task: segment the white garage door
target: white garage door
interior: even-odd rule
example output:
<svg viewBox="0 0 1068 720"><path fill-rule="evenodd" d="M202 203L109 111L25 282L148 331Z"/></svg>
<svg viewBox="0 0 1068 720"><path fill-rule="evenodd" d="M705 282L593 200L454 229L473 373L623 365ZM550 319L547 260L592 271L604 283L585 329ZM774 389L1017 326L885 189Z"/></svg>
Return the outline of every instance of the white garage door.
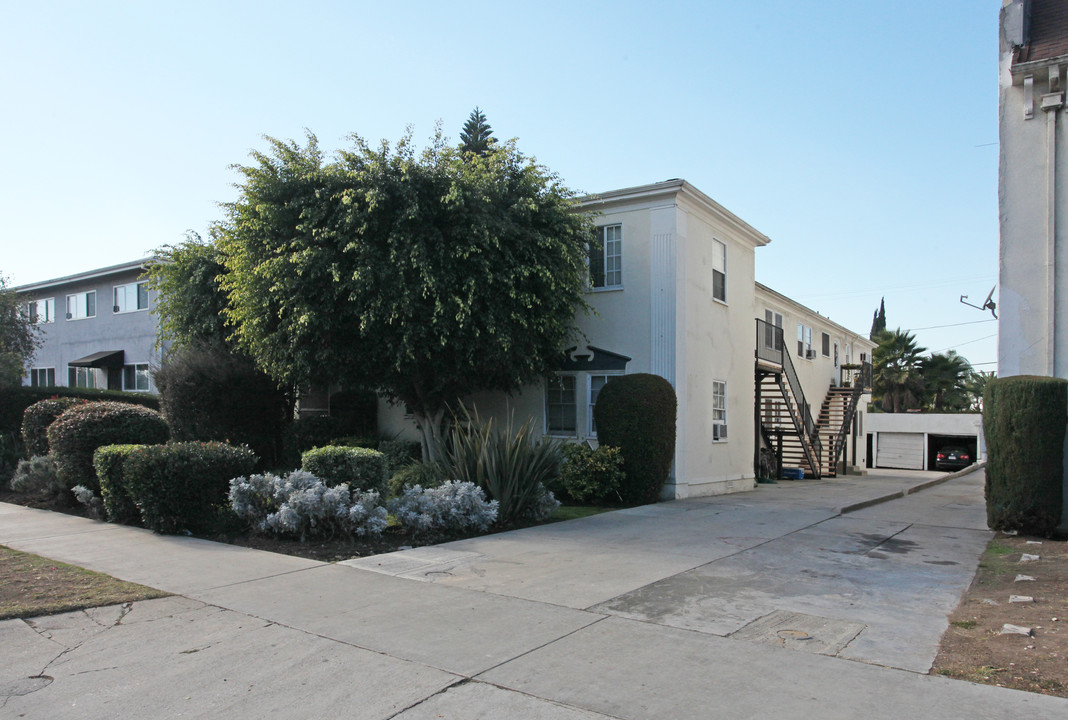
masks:
<svg viewBox="0 0 1068 720"><path fill-rule="evenodd" d="M923 470L924 465L924 433L897 433L879 432L877 438L877 450L876 467L883 468L889 468Z"/></svg>

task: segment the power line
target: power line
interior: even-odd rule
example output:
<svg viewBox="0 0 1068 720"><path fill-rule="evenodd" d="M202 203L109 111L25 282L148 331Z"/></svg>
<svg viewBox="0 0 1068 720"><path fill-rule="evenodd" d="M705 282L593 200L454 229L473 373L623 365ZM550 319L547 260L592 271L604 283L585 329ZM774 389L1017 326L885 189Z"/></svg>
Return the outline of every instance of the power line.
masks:
<svg viewBox="0 0 1068 720"><path fill-rule="evenodd" d="M944 352L948 350L952 350L960 347L978 342L992 338L997 337L997 333L984 337L974 340L956 344L935 352Z"/></svg>
<svg viewBox="0 0 1068 720"><path fill-rule="evenodd" d="M985 320L973 321L951 324L909 329L912 332L923 330L937 329L962 326L967 325L984 323L995 322L995 319L989 319Z"/></svg>

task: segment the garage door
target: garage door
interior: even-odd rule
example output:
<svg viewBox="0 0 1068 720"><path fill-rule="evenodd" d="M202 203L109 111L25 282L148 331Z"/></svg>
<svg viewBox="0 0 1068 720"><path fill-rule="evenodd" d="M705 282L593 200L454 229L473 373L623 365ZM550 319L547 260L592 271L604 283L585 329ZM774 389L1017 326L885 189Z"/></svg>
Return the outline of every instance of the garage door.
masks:
<svg viewBox="0 0 1068 720"><path fill-rule="evenodd" d="M877 438L877 450L876 467L883 468L889 468L923 470L924 465L924 433L892 433L880 432Z"/></svg>

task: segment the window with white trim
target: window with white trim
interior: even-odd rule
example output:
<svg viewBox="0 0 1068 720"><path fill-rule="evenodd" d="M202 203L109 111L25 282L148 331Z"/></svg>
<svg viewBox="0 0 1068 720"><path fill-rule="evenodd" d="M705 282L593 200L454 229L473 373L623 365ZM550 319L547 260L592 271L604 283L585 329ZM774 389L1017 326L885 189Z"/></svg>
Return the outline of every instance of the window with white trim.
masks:
<svg viewBox="0 0 1068 720"><path fill-rule="evenodd" d="M822 355L825 357L831 357L831 339L829 334L825 332L821 333Z"/></svg>
<svg viewBox="0 0 1068 720"><path fill-rule="evenodd" d="M712 240L712 262L713 266L712 275L712 294L715 299L726 302L726 245L718 240Z"/></svg>
<svg viewBox="0 0 1068 720"><path fill-rule="evenodd" d="M55 298L43 298L26 303L25 310L26 317L33 323L42 324L55 322Z"/></svg>
<svg viewBox="0 0 1068 720"><path fill-rule="evenodd" d="M148 309L149 305L147 282L138 282L114 287L113 313L122 313Z"/></svg>
<svg viewBox="0 0 1068 720"><path fill-rule="evenodd" d="M610 373L606 374L591 374L588 376L587 391L587 410L588 418L589 436L596 437L596 427L594 415L594 408L600 391L608 381L614 377L618 377L621 373Z"/></svg>
<svg viewBox="0 0 1068 720"><path fill-rule="evenodd" d="M547 378L545 403L546 411L546 432L551 435L562 435L573 436L577 433L576 377L572 374L557 374Z"/></svg>
<svg viewBox="0 0 1068 720"><path fill-rule="evenodd" d="M66 319L71 320L75 320L96 317L96 290L84 292L68 295L66 297Z"/></svg>
<svg viewBox="0 0 1068 720"><path fill-rule="evenodd" d="M726 441L727 437L727 387L725 381L713 381L713 401L712 405L713 437L714 442Z"/></svg>
<svg viewBox="0 0 1068 720"><path fill-rule="evenodd" d="M783 327L783 315L769 309L765 309L765 346L777 350L782 350L781 341L781 334L774 331L777 327L780 331Z"/></svg>
<svg viewBox="0 0 1068 720"><path fill-rule="evenodd" d="M55 368L34 368L30 370L30 385L33 387L48 387L55 386Z"/></svg>
<svg viewBox="0 0 1068 720"><path fill-rule="evenodd" d="M594 241L591 246L590 253L590 268L591 284L594 289L609 289L622 288L622 226L620 224L597 227Z"/></svg>
<svg viewBox="0 0 1068 720"><path fill-rule="evenodd" d="M146 392L150 390L150 372L148 363L140 363L136 364L128 364L123 366L123 390L130 391L139 391Z"/></svg>
<svg viewBox="0 0 1068 720"><path fill-rule="evenodd" d="M68 387L91 388L104 387L99 381L99 370L92 368L78 367L68 366Z"/></svg>
<svg viewBox="0 0 1068 720"><path fill-rule="evenodd" d="M807 358L811 359L814 355L812 349L812 328L798 323L798 357Z"/></svg>

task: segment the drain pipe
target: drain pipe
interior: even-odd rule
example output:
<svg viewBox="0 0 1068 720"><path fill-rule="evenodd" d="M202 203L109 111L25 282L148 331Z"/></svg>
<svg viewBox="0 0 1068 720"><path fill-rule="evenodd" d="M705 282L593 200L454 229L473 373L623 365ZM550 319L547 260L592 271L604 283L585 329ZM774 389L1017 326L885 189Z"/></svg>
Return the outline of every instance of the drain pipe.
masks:
<svg viewBox="0 0 1068 720"><path fill-rule="evenodd" d="M1060 109L1064 107L1064 94L1060 88L1060 65L1054 64L1049 70L1049 93L1042 96L1040 108L1046 113L1047 129L1047 163L1046 192L1047 230L1046 267L1047 348L1046 357L1047 362L1046 375L1051 377L1055 376L1056 368L1055 356L1056 348L1056 290L1057 188L1057 120Z"/></svg>

